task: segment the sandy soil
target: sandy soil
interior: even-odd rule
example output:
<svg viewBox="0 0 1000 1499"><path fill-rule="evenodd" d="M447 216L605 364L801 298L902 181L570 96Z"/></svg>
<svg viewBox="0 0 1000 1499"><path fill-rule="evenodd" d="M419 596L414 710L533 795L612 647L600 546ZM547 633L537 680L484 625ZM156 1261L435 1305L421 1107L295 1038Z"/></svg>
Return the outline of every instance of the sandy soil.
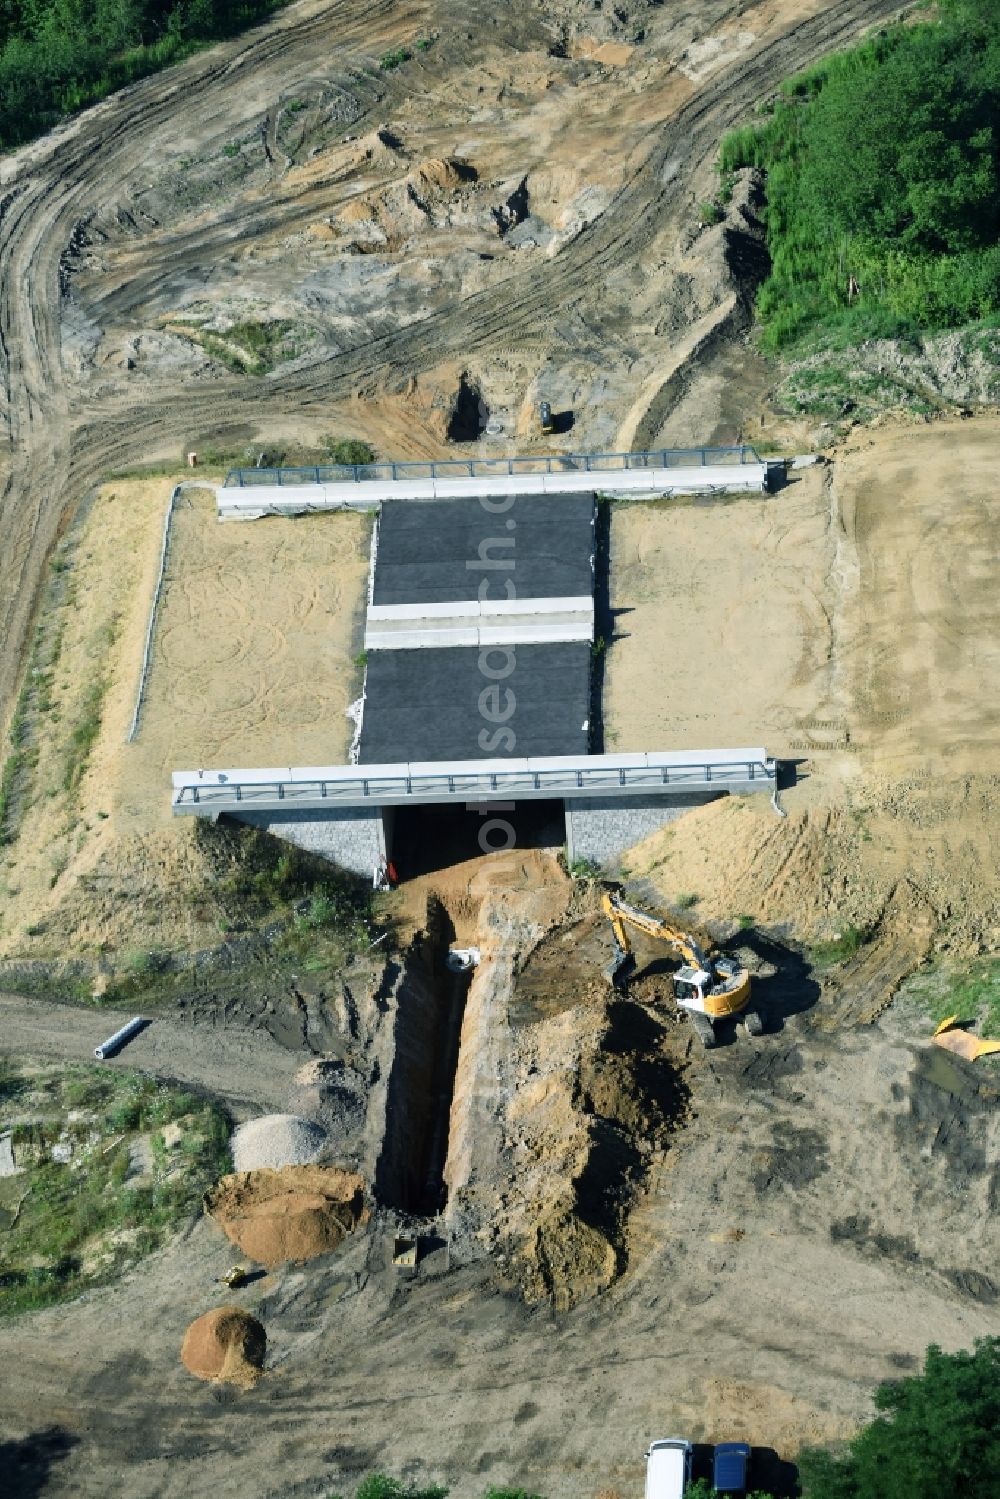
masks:
<svg viewBox="0 0 1000 1499"><path fill-rule="evenodd" d="M820 1023L825 1004L807 967L750 933L746 949L772 1016L768 1034L752 1043L742 1033L715 1052L689 1051L686 1027L664 1025L657 1001L663 974L652 968L620 1010L610 1062L641 1036L648 1084L653 1063L668 1069L691 1098L684 1125L646 1160L644 1194L632 1208L624 1250L628 1273L566 1313L529 1305L499 1283L493 1257L463 1230L467 1190L447 1220L451 1253L431 1247L417 1276L404 1278L387 1263L398 1216L380 1211L333 1255L276 1271L231 1298L266 1324L270 1351L256 1392L223 1402L188 1378L177 1357L186 1325L213 1306L233 1247L207 1220L110 1290L4 1328L3 1343L24 1374L0 1393L0 1415L9 1441L28 1440L42 1408L50 1434L25 1447L53 1494L103 1492L108 1464L121 1472L125 1496L178 1495L197 1489L275 1497L341 1491L373 1467L436 1479L469 1499L489 1484L519 1483L562 1499L607 1488L639 1492L643 1441L656 1430L684 1430L697 1440L752 1439L771 1473L803 1443L845 1435L867 1412L871 1385L915 1368L929 1340L951 1349L1000 1330L991 1215L998 1165L996 1086L988 1073L929 1048L927 1019L901 1007L866 1028L829 1034ZM531 1197L541 1224L559 1173L545 1174L560 1144L546 1127L562 1117L574 1161L586 1110L603 1119L610 1076L592 1072L576 1094L562 1066L601 1026L589 941L572 941L506 993L517 1014L517 1047L534 1076L492 1065L506 1021L498 1007L464 1038L476 1087L465 1096L477 1139L471 1181L481 1210L491 1203L499 1225L521 1226ZM483 1176L488 1129L510 1128L514 1150L538 1149L523 1185ZM504 925L491 918L494 967L522 965L532 897L519 893ZM379 1004L360 1004L352 1034L373 1033L382 1063L397 1000L383 990ZM229 1061L204 1040L166 1063L183 1079L192 1063L227 1077ZM588 1268L566 1219L549 1248L568 1252L577 1287ZM68 1010L59 1040L69 1050L85 1017ZM291 1082L283 1105L302 1112L304 1093ZM4 1020L21 1024L16 1000Z"/></svg>
<svg viewBox="0 0 1000 1499"><path fill-rule="evenodd" d="M795 726L818 715L824 693L823 670L829 643L821 601L828 569L829 500L822 471L814 470L774 497L729 500L716 505L668 502L616 504L612 510L610 568L614 636L606 657L604 703L605 738L608 750L723 748L764 744L772 754L789 753L789 740L801 737Z"/></svg>
<svg viewBox="0 0 1000 1499"><path fill-rule="evenodd" d="M711 505L616 506L611 529L611 607L621 609L606 664L605 715L609 744L622 748L755 745L798 762L799 784L783 795L789 818L780 823L765 804L717 803L648 840L626 860L633 874L651 877L664 898L695 894L704 916L729 921L740 911L784 925L802 937L849 922L875 924L901 881L959 950L983 951L1000 944L1000 888L994 859L1000 751L997 733L1000 611L989 565L998 508L992 485L992 457L1000 422L986 418L874 431L833 452L830 467L806 471L773 497Z"/></svg>
<svg viewBox="0 0 1000 1499"><path fill-rule="evenodd" d="M141 941L142 918L156 902L157 879L175 883L196 874L191 829L173 824L170 811L170 771L215 763L339 763L346 759L353 726L345 711L361 679L352 657L360 647L369 551L369 521L351 514L312 517L290 523L222 526L215 519L214 495L206 488L185 489L177 499L144 703L136 740L126 743L136 702L146 630L159 563L164 516L175 480L119 481L99 491L84 520L66 540L45 615L42 659L52 678L46 711L33 710L29 731L39 757L19 795L19 836L6 850L1 941L6 951L32 949L25 928L44 928L44 916L68 902L99 867L112 865L132 891L133 903L118 903L75 933L75 943ZM104 682L99 729L85 757L73 740L95 678ZM137 909L139 888L150 898Z"/></svg>
<svg viewBox="0 0 1000 1499"><path fill-rule="evenodd" d="M1000 607L995 578L995 539L1000 510L993 465L1000 420L983 418L913 430L889 430L862 436L847 446L833 470L831 520L835 539L829 718L842 721L844 739L859 746L861 761L893 772L919 770L949 777L1000 771Z"/></svg>
<svg viewBox="0 0 1000 1499"><path fill-rule="evenodd" d="M823 777L875 769L956 775L999 771L997 689L1000 684L1000 609L992 573L993 537L1000 511L991 476L1000 420L986 418L872 432L832 452L831 466L802 471L772 497L703 504L616 505L613 512L610 571L616 638L608 653L605 711L609 741L621 749L759 744L782 757L823 749Z"/></svg>
<svg viewBox="0 0 1000 1499"><path fill-rule="evenodd" d="M346 761L353 727L345 712L361 678L352 657L361 649L369 557L370 522L366 517L347 513L304 517L290 522L221 525L216 521L214 495L205 489L183 494L175 516L169 570L158 622L149 688L128 776L131 808L139 830L163 821L163 790L173 769L225 764L274 765L339 763Z"/></svg>
<svg viewBox="0 0 1000 1499"><path fill-rule="evenodd" d="M225 1393L191 1380L177 1358L186 1325L213 1306L233 1246L205 1219L117 1286L0 1329L16 1379L0 1388L5 1461L38 1492L104 1495L112 1471L124 1496L342 1494L373 1468L449 1483L458 1499L512 1483L555 1498L641 1489L643 1444L667 1428L707 1440L741 1435L790 1458L802 1442L842 1435L867 1414L874 1382L915 1368L928 1340L952 1349L999 1328L994 1238L998 1152L995 1074L930 1050L927 1017L891 994L937 942L962 955L1000 943L996 874L996 603L989 589L992 423L871 434L769 500L615 511L611 572L622 639L610 646L605 706L611 747L754 742L804 759L784 823L758 803L710 806L632 853L629 868L654 898L698 897L691 916L731 932L771 1006L769 1033L701 1053L665 1014L662 968L617 1007L595 980L607 934L566 921L567 883L542 853L520 861L503 889L470 866L399 895L400 949L332 975L305 972L279 993L269 971L198 982L120 1060L219 1094L240 1118L281 1109L317 1117L342 1163L374 1185L377 1211L334 1255L263 1277L239 1296L268 1328L268 1367L255 1391ZM12 701L47 559L72 507L107 469L196 447L351 432L400 457L440 453L463 369L505 431L467 452L522 450L541 394L574 417L566 447L755 437L771 377L745 344L756 227L751 183L740 183L725 225L697 227L719 138L784 76L896 11L894 0L765 0L734 15L724 0L674 7L509 4L501 20L482 6L301 1L263 28L133 88L3 163L0 508L0 720ZM174 756L284 759L288 728L322 760L342 738L351 590L364 575L362 526L346 551L344 517L215 529L196 491L181 509L148 712L133 755L123 749L167 483L99 496L74 581L89 607L67 612L52 731L41 738L31 836L6 853L3 941L38 923L56 950L135 939L192 949L207 938L186 897L207 875L185 830L153 825ZM227 374L165 323L188 316L291 320L304 352L259 380ZM77 1059L103 1036L109 1013L4 996L7 1045ZM450 1201L420 1272L404 1280L387 1263L392 1235L407 1218L418 1137L422 1164L441 1158ZM109 672L104 721L75 800L59 789L67 735L100 662ZM875 924L874 941L827 983L783 937L838 930L846 919ZM457 941L479 939L486 956L459 1013L438 972L449 925ZM410 66L383 73L378 55L435 29L441 34ZM434 892L444 907L434 942L409 941ZM457 1047L451 1099L437 1064ZM99 633L118 614L118 639L102 653ZM733 931L739 913L768 928Z"/></svg>

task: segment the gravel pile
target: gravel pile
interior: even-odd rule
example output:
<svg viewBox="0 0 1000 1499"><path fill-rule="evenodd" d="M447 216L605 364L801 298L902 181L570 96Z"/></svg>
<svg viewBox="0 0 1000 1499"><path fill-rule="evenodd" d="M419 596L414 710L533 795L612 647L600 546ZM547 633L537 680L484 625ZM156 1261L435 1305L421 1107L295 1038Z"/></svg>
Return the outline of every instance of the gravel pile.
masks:
<svg viewBox="0 0 1000 1499"><path fill-rule="evenodd" d="M231 1144L234 1169L239 1173L267 1167L279 1169L287 1166L311 1164L319 1157L326 1142L326 1135L321 1127L296 1115L282 1114L262 1117L248 1122L235 1131Z"/></svg>

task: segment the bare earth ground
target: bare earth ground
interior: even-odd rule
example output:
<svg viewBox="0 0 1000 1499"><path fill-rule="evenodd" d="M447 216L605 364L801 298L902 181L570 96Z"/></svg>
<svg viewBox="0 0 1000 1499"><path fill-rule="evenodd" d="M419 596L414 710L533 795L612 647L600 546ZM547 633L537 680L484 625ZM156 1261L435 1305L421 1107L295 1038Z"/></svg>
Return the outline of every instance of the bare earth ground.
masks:
<svg viewBox="0 0 1000 1499"><path fill-rule="evenodd" d="M42 614L43 655L53 678L48 709L34 712L30 726L39 757L20 793L22 835L4 852L1 951L59 950L60 941L76 950L102 941L141 946L178 940L178 929L165 930L155 890L158 880L173 885L195 875L197 862L189 833L170 820L170 771L204 764L282 764L293 750L299 764L345 761L353 728L345 713L362 675L352 659L361 646L370 528L366 517L350 514L315 516L279 525L219 525L211 489L187 486L177 498L139 733L126 743L137 696L147 624L158 570L164 518L174 480L117 481L101 490L59 554L56 586ZM93 901L81 925L44 922L111 868L132 900ZM82 754L72 738L95 678L105 680L100 725L79 783L66 784ZM197 942L188 911L182 918L185 940Z"/></svg>
<svg viewBox="0 0 1000 1499"><path fill-rule="evenodd" d="M605 707L607 730L618 748L727 746L762 742L783 758L821 748L824 796L833 778L877 770L901 774L918 768L947 776L996 772L1000 618L993 563L993 539L1000 514L992 470L1000 420L986 418L860 434L834 452L832 465L794 473L788 486L768 499L731 500L722 505L663 502L614 507L610 566L612 609L621 609L608 659Z"/></svg>
<svg viewBox="0 0 1000 1499"><path fill-rule="evenodd" d="M765 805L718 802L648 840L626 860L635 875L651 874L668 898L695 893L703 916L727 919L742 911L800 933L879 919L892 892L904 885L961 949L988 950L1000 945L1000 897L995 858L1000 757L997 737L1000 619L992 562L998 505L991 474L999 423L983 419L867 433L834 453L831 466L807 471L771 499L701 505L615 507L611 535L612 608L622 609L607 657L605 718L614 747L732 747L763 742L771 754L798 760L800 783L783 796L789 819L780 824Z"/></svg>
<svg viewBox="0 0 1000 1499"><path fill-rule="evenodd" d="M722 0L703 0L688 9L622 5L615 19L568 2L555 12L521 0L497 14L466 2L357 5L304 0L269 25L129 89L3 162L2 254L0 520L6 542L0 567L0 697L6 722L45 560L72 504L109 468L205 446L343 428L399 456L439 448L458 370L465 367L506 425L500 452L524 445L517 429L540 392L577 415L568 444L608 448L627 417L637 445L656 439L671 406L662 391L689 387L692 368L675 369L678 344L699 321L707 335L691 358L699 368L748 325L748 304L727 268L725 228L698 229L697 202L713 190L712 162L720 135L786 75L896 10L890 0L747 5L737 17ZM259 380L227 375L171 323L244 317L282 317L300 329L301 353ZM706 408L700 440L734 436L748 413L728 410L716 370L714 416ZM434 32L435 45L392 73L378 70L381 54ZM624 66L613 51L603 62L589 43L629 39L640 25L645 34ZM476 175L455 189L442 161L467 161Z"/></svg>
<svg viewBox="0 0 1000 1499"><path fill-rule="evenodd" d="M392 1222L384 1213L333 1257L277 1271L235 1299L259 1315L269 1331L268 1373L255 1394L235 1398L191 1380L178 1361L187 1322L219 1300L214 1281L233 1257L220 1231L206 1221L116 1287L2 1329L0 1343L23 1371L18 1389L6 1384L0 1403L5 1431L15 1437L55 1424L69 1453L48 1471L46 1493L104 1493L109 1471L125 1495L225 1494L320 1495L374 1466L441 1479L463 1497L512 1481L554 1495L639 1490L642 1442L653 1431L683 1430L705 1441L739 1435L791 1457L802 1441L837 1438L865 1413L871 1384L914 1367L929 1339L953 1349L1000 1327L993 1263L998 1140L995 1081L914 1041L912 1017L893 1015L873 1027L826 1037L789 1008L777 1031L760 1040L687 1055L687 1031L674 1027L646 1056L676 1068L695 1105L683 1128L650 1167L645 1195L631 1217L625 1278L566 1314L521 1302L462 1231L460 1201L450 1270L434 1255L413 1281L386 1265ZM597 999L593 969L564 961L565 978L547 991L559 1014L516 1024L517 1045L529 1045L538 1027L550 1089L531 1103L525 1075L516 1093L522 1126L545 1132L546 1115L558 1099L563 1060L551 1044L552 1024L586 1035ZM485 1126L504 1105L483 1044L477 1116ZM204 1058L170 1046L170 1072L202 1082ZM237 1062L202 1035L219 1075L247 1079L248 1052ZM627 1006L655 1026L655 974ZM127 1061L156 1068L154 1026ZM67 1010L63 1045L79 1048L85 1017ZM492 1188L502 1216L519 1190L516 1175ZM3 1017L18 1038L24 1004L9 1002ZM808 998L800 980L782 990L793 1006ZM288 1089L287 1104L301 1112L302 1090ZM279 1090L270 1085L260 1101L273 1109Z"/></svg>
<svg viewBox="0 0 1000 1499"><path fill-rule="evenodd" d="M162 790L171 770L217 764L283 764L293 745L300 764L335 764L346 760L354 726L346 713L352 689L360 691L361 673L352 658L361 648L369 559L370 520L350 513L301 517L289 526L218 524L213 492L203 489L183 494L175 516L168 581L163 596L149 690L136 743L138 765L128 767L129 786L145 804L146 826L163 823Z"/></svg>

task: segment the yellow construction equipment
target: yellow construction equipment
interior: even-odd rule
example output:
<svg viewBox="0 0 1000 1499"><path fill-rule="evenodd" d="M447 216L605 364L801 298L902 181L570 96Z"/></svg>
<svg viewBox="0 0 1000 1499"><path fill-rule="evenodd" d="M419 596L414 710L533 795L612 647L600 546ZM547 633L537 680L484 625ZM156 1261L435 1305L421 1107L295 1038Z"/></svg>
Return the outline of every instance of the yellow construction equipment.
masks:
<svg viewBox="0 0 1000 1499"><path fill-rule="evenodd" d="M960 1028L962 1024L959 1015L955 1014L948 1017L939 1024L932 1036L933 1043L972 1062L985 1055L1000 1053L1000 1040L981 1039Z"/></svg>
<svg viewBox="0 0 1000 1499"><path fill-rule="evenodd" d="M249 1267L244 1265L234 1265L223 1275L219 1277L220 1283L224 1284L231 1289L237 1289L245 1285L249 1279L250 1271Z"/></svg>
<svg viewBox="0 0 1000 1499"><path fill-rule="evenodd" d="M547 401L541 401L539 405L539 423L541 432L546 435L551 434L554 430L554 421L552 413L551 404Z"/></svg>
<svg viewBox="0 0 1000 1499"><path fill-rule="evenodd" d="M624 987L635 964L627 928L632 928L668 945L683 958L683 966L672 976L676 1004L687 1013L699 1038L707 1048L716 1044L715 1021L741 1015L748 1033L755 1036L762 1034L764 1027L760 1013L750 1007L751 983L749 972L731 959L719 956L708 956L693 937L672 926L668 921L631 904L615 891L605 891L602 897L602 907L611 924L616 955L605 972L614 987Z"/></svg>

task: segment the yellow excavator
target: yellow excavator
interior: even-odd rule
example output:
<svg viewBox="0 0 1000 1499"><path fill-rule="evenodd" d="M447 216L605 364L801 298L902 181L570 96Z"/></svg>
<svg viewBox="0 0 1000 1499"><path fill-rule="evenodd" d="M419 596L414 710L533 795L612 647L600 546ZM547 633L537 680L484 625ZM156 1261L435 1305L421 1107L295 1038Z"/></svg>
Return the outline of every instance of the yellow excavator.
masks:
<svg viewBox="0 0 1000 1499"><path fill-rule="evenodd" d="M632 928L668 945L683 958L683 966L672 976L676 1004L687 1013L699 1038L706 1048L716 1045L715 1022L725 1018L741 1016L749 1034L755 1036L762 1034L764 1026L760 1013L750 1006L751 994L750 973L733 960L722 956L708 956L693 937L672 926L665 920L629 903L617 891L604 891L601 905L612 927L615 955L605 974L616 988L624 988L636 965L627 928Z"/></svg>

